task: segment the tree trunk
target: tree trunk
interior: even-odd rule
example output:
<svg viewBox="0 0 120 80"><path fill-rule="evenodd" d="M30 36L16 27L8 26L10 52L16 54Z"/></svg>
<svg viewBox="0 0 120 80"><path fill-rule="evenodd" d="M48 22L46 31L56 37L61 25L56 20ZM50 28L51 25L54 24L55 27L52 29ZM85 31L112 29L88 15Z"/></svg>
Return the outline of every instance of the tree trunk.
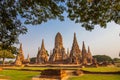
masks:
<svg viewBox="0 0 120 80"><path fill-rule="evenodd" d="M3 66L5 63L5 58L3 58Z"/></svg>

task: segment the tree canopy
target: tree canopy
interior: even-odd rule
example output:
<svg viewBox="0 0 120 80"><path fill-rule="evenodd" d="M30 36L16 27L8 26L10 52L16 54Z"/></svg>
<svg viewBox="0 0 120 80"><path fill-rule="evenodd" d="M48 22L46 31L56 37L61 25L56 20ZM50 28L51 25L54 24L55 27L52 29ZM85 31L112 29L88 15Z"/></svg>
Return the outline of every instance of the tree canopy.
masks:
<svg viewBox="0 0 120 80"><path fill-rule="evenodd" d="M10 46L8 45L13 45L13 44L18 42L18 37L21 33L22 34L26 33L27 30L25 26L23 26L23 25L18 17L18 13L16 7L16 3L14 3L18 0L0 0L0 44L2 44L2 48L5 48Z"/></svg>
<svg viewBox="0 0 120 80"><path fill-rule="evenodd" d="M3 64L4 64L5 58L14 58L16 57L12 54L10 50L0 50L0 58L4 59L3 60Z"/></svg>
<svg viewBox="0 0 120 80"><path fill-rule="evenodd" d="M113 61L116 62L120 62L120 58L114 58Z"/></svg>
<svg viewBox="0 0 120 80"><path fill-rule="evenodd" d="M0 44L0 58L1 58L4 60L2 61L4 65L5 58L12 58L10 59L15 58L14 54L18 54L18 49L16 47L12 46L10 46L6 48L2 48L2 44Z"/></svg>
<svg viewBox="0 0 120 80"><path fill-rule="evenodd" d="M120 24L120 0L68 0L67 3L67 7L68 7L67 11L68 13L68 17L72 20L76 22L74 23L82 23L82 27L85 27L86 30L90 30L94 29L95 24L96 25L100 25L100 27L104 27L105 28L107 24L107 23L112 21L116 23L116 24Z"/></svg>
<svg viewBox="0 0 120 80"><path fill-rule="evenodd" d="M106 55L94 55L93 58L97 59L98 62L103 62L108 61L112 61L112 58Z"/></svg>
<svg viewBox="0 0 120 80"><path fill-rule="evenodd" d="M64 16L63 13L66 12L68 18L76 23L81 23L83 28L84 27L87 30L93 30L95 25L100 25L100 27L104 27L105 28L107 23L112 21L116 23L116 24L120 24L120 0L0 0L0 43L4 44L3 45L3 48L18 42L18 39L19 35L24 34L27 32L27 28L23 25L28 24L37 25L52 19L58 19L62 21L64 20Z"/></svg>

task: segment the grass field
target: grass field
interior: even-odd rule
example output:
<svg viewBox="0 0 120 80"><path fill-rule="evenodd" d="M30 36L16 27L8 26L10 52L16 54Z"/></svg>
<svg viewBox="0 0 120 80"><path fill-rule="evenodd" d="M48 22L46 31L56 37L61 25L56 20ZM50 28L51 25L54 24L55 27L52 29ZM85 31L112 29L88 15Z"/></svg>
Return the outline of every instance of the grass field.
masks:
<svg viewBox="0 0 120 80"><path fill-rule="evenodd" d="M93 72L116 72L120 71L120 67L98 67L96 68L82 68L82 70Z"/></svg>
<svg viewBox="0 0 120 80"><path fill-rule="evenodd" d="M120 80L120 74L118 75L115 74L111 75L107 75L103 74L105 75L101 74L86 74L82 76L71 77L67 80Z"/></svg>
<svg viewBox="0 0 120 80"><path fill-rule="evenodd" d="M12 70L2 70L4 71L0 71L0 76L1 74L0 79L5 79L6 78L12 80L31 80L32 77L40 74L40 72L26 71Z"/></svg>
<svg viewBox="0 0 120 80"><path fill-rule="evenodd" d="M4 70L0 71L0 79L5 79L6 78L12 80L31 80L32 77L40 74L40 72L35 71L38 70L50 69L48 68L42 67L44 68L36 67L38 68L34 67L13 67L11 68L15 70ZM101 74L85 74L82 76L74 76L69 78L68 80L120 80L120 74L115 74L109 75L111 74L103 74L105 75ZM100 67L96 68L82 68L82 70L84 70L94 72L113 72L120 71L120 67ZM24 69L29 70L36 70L34 71L24 71Z"/></svg>

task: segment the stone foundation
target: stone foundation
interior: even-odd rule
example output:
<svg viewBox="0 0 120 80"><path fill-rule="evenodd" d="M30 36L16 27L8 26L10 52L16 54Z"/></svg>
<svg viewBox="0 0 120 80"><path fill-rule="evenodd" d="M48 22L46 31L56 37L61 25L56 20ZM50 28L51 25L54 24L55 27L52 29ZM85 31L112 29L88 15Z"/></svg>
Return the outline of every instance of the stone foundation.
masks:
<svg viewBox="0 0 120 80"><path fill-rule="evenodd" d="M66 70L56 69L46 69L48 70L44 70L42 71L40 76L39 77L35 77L31 80L66 80L67 76L66 72L64 71Z"/></svg>

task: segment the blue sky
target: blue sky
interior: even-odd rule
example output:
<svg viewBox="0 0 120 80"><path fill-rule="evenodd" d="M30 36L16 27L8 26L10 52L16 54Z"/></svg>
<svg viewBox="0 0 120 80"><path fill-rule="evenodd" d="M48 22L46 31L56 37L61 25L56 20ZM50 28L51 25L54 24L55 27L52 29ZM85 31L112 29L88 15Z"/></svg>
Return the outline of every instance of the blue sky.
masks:
<svg viewBox="0 0 120 80"><path fill-rule="evenodd" d="M74 32L76 33L77 39L77 40L79 44L80 49L82 49L82 42L85 41L86 49L89 45L92 53L92 55L101 55L105 54L111 56L112 58L116 57L120 57L118 55L120 51L120 35L119 37L120 29L120 25L118 25L113 22L107 24L107 28L101 28L98 26L96 26L94 30L90 32L91 31L86 31L85 29L81 27L81 24L76 24L68 19L65 20L65 21L51 20L45 23L43 23L39 25L34 26L32 25L27 25L28 31L26 35L21 35L19 38L20 41L23 45L23 49L25 56L26 57L29 52L31 58L36 56L38 51L38 47L41 47L41 42L43 38L44 40L46 49L47 49L49 53L54 47L54 41L56 33L59 32L62 34L64 46L66 50L66 52L68 47L70 51L71 50L73 39ZM17 45L18 47L20 46L18 45Z"/></svg>

